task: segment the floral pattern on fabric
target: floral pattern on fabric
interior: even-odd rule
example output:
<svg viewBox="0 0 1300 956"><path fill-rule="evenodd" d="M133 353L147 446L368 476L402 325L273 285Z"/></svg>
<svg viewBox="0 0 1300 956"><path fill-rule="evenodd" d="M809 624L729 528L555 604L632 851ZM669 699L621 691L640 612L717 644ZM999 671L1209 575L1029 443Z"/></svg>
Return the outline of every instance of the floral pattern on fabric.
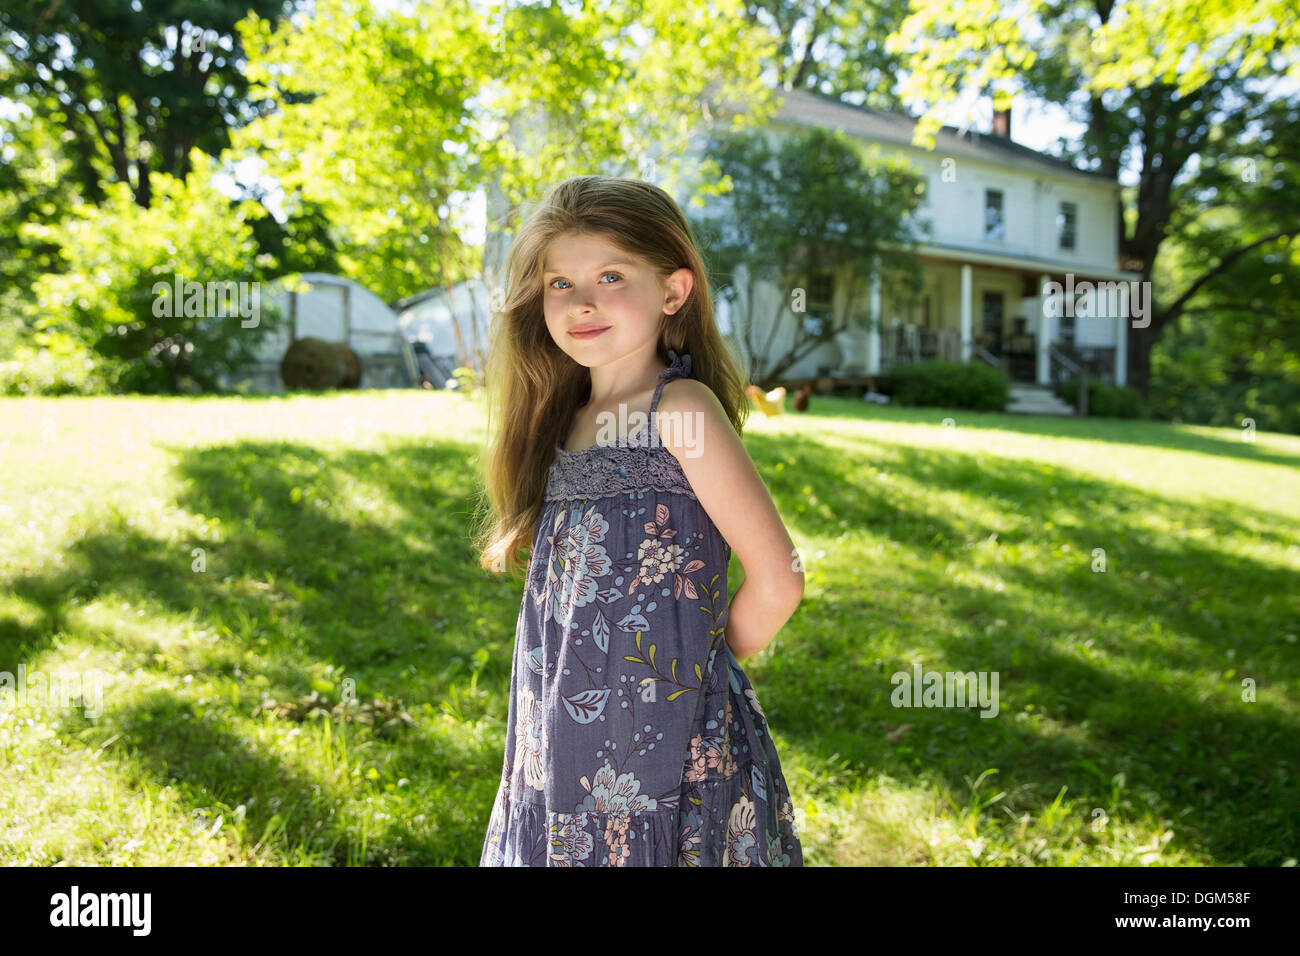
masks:
<svg viewBox="0 0 1300 956"><path fill-rule="evenodd" d="M515 640L504 760L480 862L484 866L799 866L803 860L790 797L757 695L725 642L729 547L694 496L667 448L595 447L557 457L570 481L585 474L616 476L587 490L561 486L554 467L534 542ZM665 383L689 372L689 357L673 354L650 403L652 422ZM618 475L633 452L649 463L634 475ZM582 460L619 463L603 469L584 466ZM629 488L623 480L649 483Z"/></svg>

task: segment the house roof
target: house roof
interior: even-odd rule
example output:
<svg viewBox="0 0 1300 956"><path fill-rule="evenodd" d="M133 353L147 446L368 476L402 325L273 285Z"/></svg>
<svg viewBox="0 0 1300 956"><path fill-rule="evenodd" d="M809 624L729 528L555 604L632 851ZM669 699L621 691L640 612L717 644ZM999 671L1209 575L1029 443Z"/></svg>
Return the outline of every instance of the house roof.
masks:
<svg viewBox="0 0 1300 956"><path fill-rule="evenodd" d="M395 312L400 314L432 299L436 299L439 307L445 308L448 302L457 303L457 309L462 305L469 306L468 300L472 297L475 302L487 302L487 294L484 282L481 278L476 277L456 282L448 286L434 286L413 294L398 299L389 304Z"/></svg>
<svg viewBox="0 0 1300 956"><path fill-rule="evenodd" d="M778 91L783 103L774 120L800 125L842 129L847 133L869 139L913 147L912 136L917 120L904 113L889 112L846 103L827 95L800 90ZM1068 161L1045 154L1003 137L971 131L963 133L953 126L945 126L935 135L935 151L946 155L965 156L1031 169L1084 177L1090 180L1118 184L1114 178L1100 172L1079 169Z"/></svg>
<svg viewBox="0 0 1300 956"><path fill-rule="evenodd" d="M441 287L435 286L409 296L403 297L389 303L390 308L399 313L434 296L445 294L446 290Z"/></svg>

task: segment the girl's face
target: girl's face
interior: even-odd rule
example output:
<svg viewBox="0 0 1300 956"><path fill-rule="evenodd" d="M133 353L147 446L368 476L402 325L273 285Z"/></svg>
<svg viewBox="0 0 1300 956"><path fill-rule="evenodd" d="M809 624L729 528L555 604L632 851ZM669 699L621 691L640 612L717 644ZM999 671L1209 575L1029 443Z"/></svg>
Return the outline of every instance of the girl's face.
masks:
<svg viewBox="0 0 1300 956"><path fill-rule="evenodd" d="M681 307L650 265L617 247L604 238L595 235L566 233L554 240L547 251L543 266L543 304L546 323L553 340L576 362L589 368L609 364L647 349L653 354L664 312ZM601 333L586 338L575 335L575 330L605 328Z"/></svg>

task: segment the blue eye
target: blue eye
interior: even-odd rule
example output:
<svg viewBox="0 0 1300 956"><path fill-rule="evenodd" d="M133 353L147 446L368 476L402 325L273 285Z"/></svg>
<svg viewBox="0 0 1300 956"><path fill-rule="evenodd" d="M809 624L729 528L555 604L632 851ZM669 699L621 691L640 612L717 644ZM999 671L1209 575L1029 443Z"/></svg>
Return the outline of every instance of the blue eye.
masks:
<svg viewBox="0 0 1300 956"><path fill-rule="evenodd" d="M623 278L620 274L613 272L608 272L601 275L602 279L608 276L614 276L619 279ZM559 278L551 281L549 285L550 288L555 289L554 283L559 282L567 282L570 280ZM562 289L556 289L556 291L565 291ZM613 284L611 283L600 283L603 284Z"/></svg>

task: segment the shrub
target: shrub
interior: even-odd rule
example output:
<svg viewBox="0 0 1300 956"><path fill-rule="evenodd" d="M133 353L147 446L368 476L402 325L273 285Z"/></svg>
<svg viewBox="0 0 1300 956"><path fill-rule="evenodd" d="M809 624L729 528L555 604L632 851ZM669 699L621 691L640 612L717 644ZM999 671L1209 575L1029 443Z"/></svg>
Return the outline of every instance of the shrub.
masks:
<svg viewBox="0 0 1300 956"><path fill-rule="evenodd" d="M0 332L0 356L9 356L0 362L0 395L39 395L92 394L105 390L106 384L92 350L72 335L59 331L24 332L19 322L9 321Z"/></svg>
<svg viewBox="0 0 1300 956"><path fill-rule="evenodd" d="M1131 418L1146 417L1140 392L1130 387L1117 387L1090 378L1088 385L1088 417L1108 417ZM1079 387L1079 380L1073 377L1057 385L1055 393L1073 407L1077 408Z"/></svg>
<svg viewBox="0 0 1300 956"><path fill-rule="evenodd" d="M1285 313L1260 317L1275 331L1262 337L1272 341L1237 334L1236 323L1221 316L1200 317L1182 316L1173 326L1166 328L1152 349L1148 403L1153 417L1211 426L1239 428L1248 417L1257 430L1300 434L1300 364L1295 357L1300 350L1300 331L1293 325L1276 325L1287 321Z"/></svg>
<svg viewBox="0 0 1300 956"><path fill-rule="evenodd" d="M938 360L929 360L895 367L889 376L894 401L904 405L934 406L997 411L1003 410L1008 400L1008 380L1004 373L980 362L962 363Z"/></svg>
<svg viewBox="0 0 1300 956"><path fill-rule="evenodd" d="M136 205L126 183L110 184L103 206L80 206L52 232L61 249L63 272L42 274L34 280L33 332L64 331L93 354L96 376L112 391L158 393L217 388L220 375L245 365L263 336L272 332L279 317L271 307L262 308L256 325L245 326L240 315L208 307L215 297L191 292L239 281L250 287L265 278L247 218L265 212L251 202L234 204L211 184L217 165L195 149L195 168L185 180L153 172L154 204L147 210ZM16 373L38 383L52 377L39 369L54 359L23 353L20 362L38 361L37 371ZM155 289L171 291L179 283L185 298L160 295Z"/></svg>
<svg viewBox="0 0 1300 956"><path fill-rule="evenodd" d="M1180 383L1153 377L1151 389L1152 405L1160 417L1180 420L1184 422L1214 426L1240 427L1244 418L1250 418L1258 430L1300 434L1300 383L1276 375L1251 375L1247 381L1202 382L1199 388L1182 387Z"/></svg>

